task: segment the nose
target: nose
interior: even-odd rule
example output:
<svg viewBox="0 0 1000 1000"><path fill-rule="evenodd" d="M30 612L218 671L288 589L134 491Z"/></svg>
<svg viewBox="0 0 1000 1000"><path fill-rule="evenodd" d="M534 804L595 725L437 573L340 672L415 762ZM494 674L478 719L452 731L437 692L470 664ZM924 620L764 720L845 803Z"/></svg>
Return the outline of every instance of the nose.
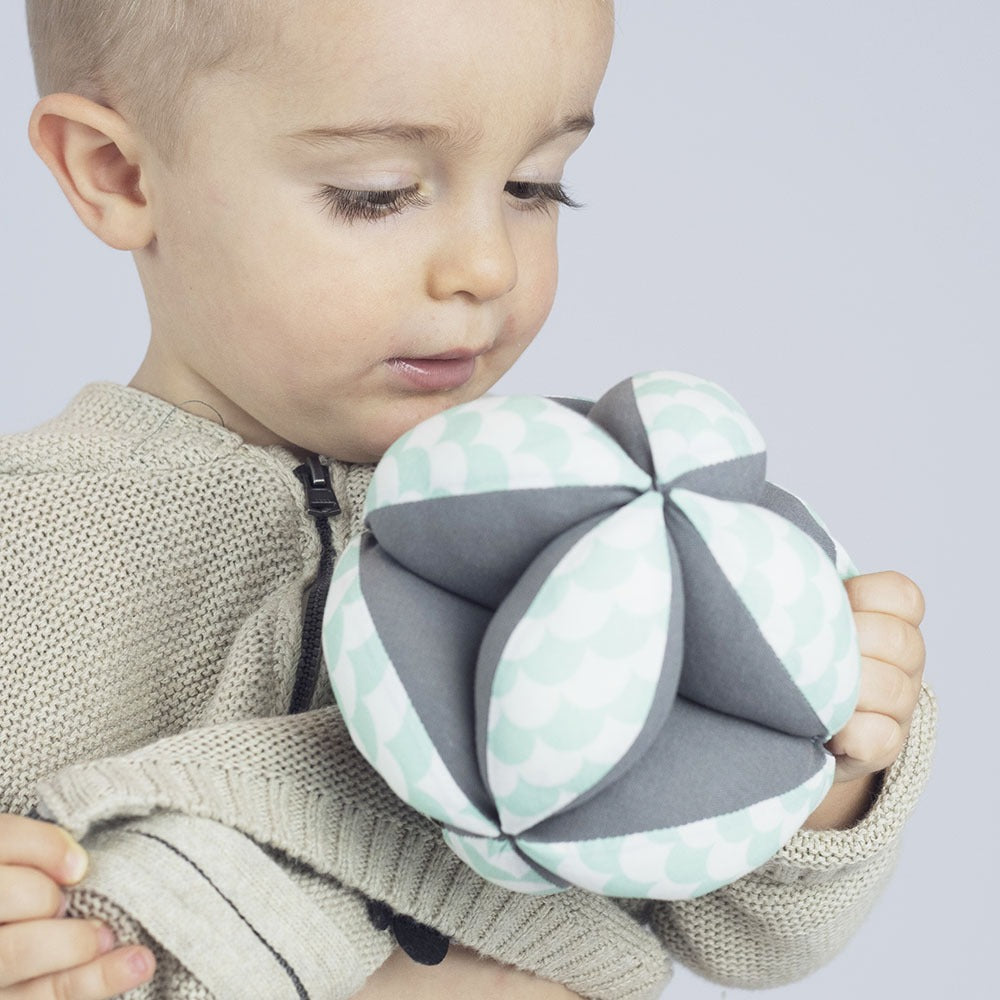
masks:
<svg viewBox="0 0 1000 1000"><path fill-rule="evenodd" d="M448 228L429 263L428 272L428 292L434 299L445 300L461 294L478 301L487 301L501 297L515 287L518 279L518 262L501 206L488 215L476 217L459 213L454 224Z"/></svg>

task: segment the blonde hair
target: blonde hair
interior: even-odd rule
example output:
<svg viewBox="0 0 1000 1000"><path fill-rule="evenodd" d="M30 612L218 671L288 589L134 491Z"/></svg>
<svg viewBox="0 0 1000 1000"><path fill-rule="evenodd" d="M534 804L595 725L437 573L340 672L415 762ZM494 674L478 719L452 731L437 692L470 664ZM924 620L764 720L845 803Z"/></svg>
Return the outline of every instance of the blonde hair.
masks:
<svg viewBox="0 0 1000 1000"><path fill-rule="evenodd" d="M126 114L165 158L170 159L183 150L183 124L194 78L223 64L253 70L275 43L283 15L297 0L26 0L27 24L39 94L74 92ZM613 15L613 0L597 0Z"/></svg>
<svg viewBox="0 0 1000 1000"><path fill-rule="evenodd" d="M252 53L261 51L262 29L280 22L276 9L283 5L277 0L26 0L28 30L39 93L72 92L127 114L165 157L180 151L184 111L191 92L190 84L198 74L237 60L248 65Z"/></svg>

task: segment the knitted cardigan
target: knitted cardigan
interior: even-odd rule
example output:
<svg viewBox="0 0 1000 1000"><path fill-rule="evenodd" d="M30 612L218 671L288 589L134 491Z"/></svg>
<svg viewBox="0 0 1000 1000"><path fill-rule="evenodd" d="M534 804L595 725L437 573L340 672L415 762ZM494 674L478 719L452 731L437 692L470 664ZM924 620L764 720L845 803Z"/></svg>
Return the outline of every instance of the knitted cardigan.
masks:
<svg viewBox="0 0 1000 1000"><path fill-rule="evenodd" d="M99 383L85 388L61 416L30 432L0 438L0 810L26 813L35 808L82 839L91 856L91 872L71 898L71 913L101 916L115 927L121 940L143 941L158 953L158 974L134 998L338 1000L352 996L390 953L394 941L367 918L367 899L379 900L482 954L563 984L587 999L634 1000L658 996L669 977L672 956L719 983L758 988L798 979L827 961L857 928L891 871L902 826L925 780L933 740L934 701L925 690L906 745L868 815L851 831L801 831L774 859L741 880L700 899L676 903L616 901L572 889L547 898L513 894L481 880L446 848L435 825L401 803L354 749L322 677L307 712L287 715L299 659L305 594L317 573L321 550L315 519L306 512L297 459L285 449L250 446L222 427L134 389ZM330 520L336 552L357 532L371 468L330 462L332 483L343 510Z"/></svg>

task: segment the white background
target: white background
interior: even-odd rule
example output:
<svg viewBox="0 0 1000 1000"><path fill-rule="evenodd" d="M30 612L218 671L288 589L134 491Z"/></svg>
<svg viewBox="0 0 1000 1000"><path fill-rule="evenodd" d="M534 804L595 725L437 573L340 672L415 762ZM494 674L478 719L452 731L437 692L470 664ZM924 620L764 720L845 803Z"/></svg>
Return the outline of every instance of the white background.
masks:
<svg viewBox="0 0 1000 1000"><path fill-rule="evenodd" d="M896 878L861 934L835 962L808 981L766 995L824 1000L844 997L995 997L998 932L996 725L998 694L995 460L998 436L995 341L1000 327L1000 140L1000 7L995 0L730 0L619 0L619 39L599 108L599 127L570 170L570 189L590 207L564 216L562 292L551 320L535 346L502 385L509 390L593 396L634 372L657 368L685 369L720 381L744 404L769 441L770 477L811 500L864 569L897 568L918 579L927 596L928 673L942 701L940 744L931 785L911 823ZM147 318L129 257L104 248L78 223L26 143L25 126L34 96L20 2L6 0L0 9L1 275L5 311L0 356L0 433L25 428L57 412L80 385L97 377L128 381L142 354ZM666 996L683 1000L749 996L679 974Z"/></svg>

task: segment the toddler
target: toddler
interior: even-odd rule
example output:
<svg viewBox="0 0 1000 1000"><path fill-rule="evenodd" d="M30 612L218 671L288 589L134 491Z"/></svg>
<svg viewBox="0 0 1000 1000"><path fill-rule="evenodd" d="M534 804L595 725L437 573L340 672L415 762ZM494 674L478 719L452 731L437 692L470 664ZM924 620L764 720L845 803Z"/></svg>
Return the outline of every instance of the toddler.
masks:
<svg viewBox="0 0 1000 1000"><path fill-rule="evenodd" d="M830 958L856 928L892 869L899 831L927 773L934 705L922 688L921 594L894 572L859 577L847 584L865 658L859 709L833 742L839 781L809 823L772 862L736 883L698 900L674 904L613 900L572 890L549 897L518 896L482 881L449 853L434 825L399 803L350 745L321 669L317 625L332 562L360 525L370 467L396 437L425 417L486 392L535 337L554 300L558 209L573 204L561 181L567 160L587 137L613 36L610 0L28 0L29 30L42 97L30 121L30 140L84 224L109 245L133 253L150 311L149 349L130 386L87 385L59 417L33 431L0 439L0 690L3 700L0 841L0 998L98 1000L130 991L143 998L568 997L626 1000L659 996L675 957L719 982L762 987L799 978Z"/></svg>

